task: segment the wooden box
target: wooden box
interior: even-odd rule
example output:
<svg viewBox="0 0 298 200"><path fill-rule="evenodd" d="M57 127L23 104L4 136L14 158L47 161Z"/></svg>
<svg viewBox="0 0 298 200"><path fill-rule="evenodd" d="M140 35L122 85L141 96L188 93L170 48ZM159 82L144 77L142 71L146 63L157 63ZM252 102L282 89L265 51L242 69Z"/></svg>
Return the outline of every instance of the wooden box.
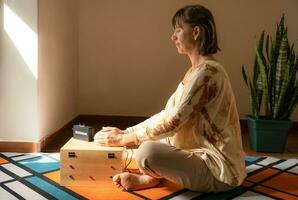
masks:
<svg viewBox="0 0 298 200"><path fill-rule="evenodd" d="M116 174L122 172L124 166L122 164L124 147L107 147L95 145L93 142L89 142L71 138L60 150L60 157L61 161L60 172L60 184L64 186L95 186L107 181L111 182L111 178Z"/></svg>

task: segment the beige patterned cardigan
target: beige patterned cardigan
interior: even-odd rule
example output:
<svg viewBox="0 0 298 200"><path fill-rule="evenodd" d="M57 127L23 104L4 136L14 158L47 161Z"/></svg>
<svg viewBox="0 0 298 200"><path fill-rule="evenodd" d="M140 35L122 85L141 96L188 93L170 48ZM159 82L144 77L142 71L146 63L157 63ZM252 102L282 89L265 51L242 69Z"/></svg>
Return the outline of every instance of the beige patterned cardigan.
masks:
<svg viewBox="0 0 298 200"><path fill-rule="evenodd" d="M125 132L132 136L134 143L139 144L146 140L160 140L181 149L192 151L199 155L204 161L215 177L220 181L230 185L236 186L240 185L246 176L245 166L238 112L237 111L235 100L228 76L221 64L216 61L208 60L197 67L190 70L168 101L164 110L135 126L127 128Z"/></svg>

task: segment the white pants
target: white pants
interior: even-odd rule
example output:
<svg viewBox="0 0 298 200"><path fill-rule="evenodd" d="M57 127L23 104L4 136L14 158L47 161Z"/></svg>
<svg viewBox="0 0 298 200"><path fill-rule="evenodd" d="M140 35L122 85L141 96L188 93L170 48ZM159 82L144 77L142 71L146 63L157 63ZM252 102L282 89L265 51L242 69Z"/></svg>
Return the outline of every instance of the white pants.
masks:
<svg viewBox="0 0 298 200"><path fill-rule="evenodd" d="M194 191L203 192L220 192L229 190L235 188L232 186L230 186L217 180L213 175L202 159L194 153L186 150L182 150L161 142L155 141L144 141L139 147L136 153L135 158L139 168L141 172L156 178L164 178L182 186L183 187Z"/></svg>

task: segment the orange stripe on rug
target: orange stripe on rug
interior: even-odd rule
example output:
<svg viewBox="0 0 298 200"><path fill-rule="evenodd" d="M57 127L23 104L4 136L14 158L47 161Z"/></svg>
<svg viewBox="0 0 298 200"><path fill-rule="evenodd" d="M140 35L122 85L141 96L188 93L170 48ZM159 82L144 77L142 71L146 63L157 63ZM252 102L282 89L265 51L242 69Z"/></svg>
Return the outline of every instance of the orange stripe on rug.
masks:
<svg viewBox="0 0 298 200"><path fill-rule="evenodd" d="M166 180L163 180L160 186L152 188L137 191L133 191L150 199L158 199L169 195L182 189L183 189L182 187L176 184Z"/></svg>
<svg viewBox="0 0 298 200"><path fill-rule="evenodd" d="M0 157L0 164L8 163L9 162L5 159Z"/></svg>
<svg viewBox="0 0 298 200"><path fill-rule="evenodd" d="M298 176L288 173L283 173L263 183L263 185L269 186L273 188L275 188L279 190L285 191L292 194L298 195Z"/></svg>
<svg viewBox="0 0 298 200"><path fill-rule="evenodd" d="M247 180L254 182L259 182L279 172L278 170L272 169L266 169L258 173L247 178Z"/></svg>
<svg viewBox="0 0 298 200"><path fill-rule="evenodd" d="M253 185L255 183L247 182L249 181L244 181L242 184L242 186L247 187L249 187Z"/></svg>
<svg viewBox="0 0 298 200"><path fill-rule="evenodd" d="M274 190L273 190L269 188L267 188L263 186L258 186L253 189L255 189L260 192L265 193L263 194L267 194L271 196L283 199L292 200L298 200L298 198L294 196L287 194Z"/></svg>
<svg viewBox="0 0 298 200"><path fill-rule="evenodd" d="M125 199L134 200L138 200L143 199L127 192L124 192L117 188L115 184L111 181L112 182L105 182L99 187L76 186L69 186L65 187L67 188L85 197L85 198L97 200L98 199L106 199L106 200L110 199L121 200ZM49 172L43 175L45 176L59 184L60 182L60 171Z"/></svg>

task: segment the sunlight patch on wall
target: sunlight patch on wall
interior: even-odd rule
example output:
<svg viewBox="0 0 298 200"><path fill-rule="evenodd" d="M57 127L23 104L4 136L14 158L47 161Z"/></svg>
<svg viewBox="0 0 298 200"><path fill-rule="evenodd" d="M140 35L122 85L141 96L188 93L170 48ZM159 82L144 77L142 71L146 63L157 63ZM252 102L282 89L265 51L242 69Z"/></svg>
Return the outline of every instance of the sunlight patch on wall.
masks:
<svg viewBox="0 0 298 200"><path fill-rule="evenodd" d="M37 81L38 72L37 70L38 52L38 38L36 33L21 19L5 4L4 5L4 28L8 35L11 39L15 46L18 51L23 58L26 64L34 76Z"/></svg>

